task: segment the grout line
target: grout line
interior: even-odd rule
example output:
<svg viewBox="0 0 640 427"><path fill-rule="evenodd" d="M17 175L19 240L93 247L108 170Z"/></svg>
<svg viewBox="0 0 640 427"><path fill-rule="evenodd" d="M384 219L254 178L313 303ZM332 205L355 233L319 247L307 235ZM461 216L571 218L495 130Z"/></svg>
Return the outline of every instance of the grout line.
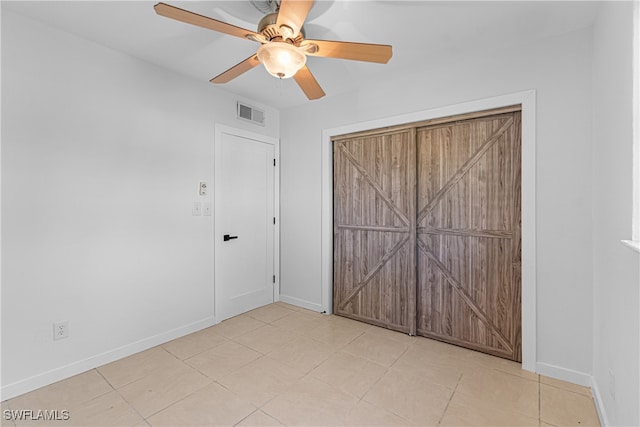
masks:
<svg viewBox="0 0 640 427"><path fill-rule="evenodd" d="M80 405L84 405L94 400L104 396L112 391L116 391L115 389L106 379L95 367L93 370L95 370L97 374L104 379L111 388L112 390L98 395L93 397L93 398L80 402ZM86 372L84 373L91 372L91 371L92 370Z"/></svg>
<svg viewBox="0 0 640 427"><path fill-rule="evenodd" d="M384 372L365 392L360 400L363 401L370 403L364 399L369 393L389 372L390 368L386 367ZM390 411L391 412L390 410L385 408L385 409Z"/></svg>
<svg viewBox="0 0 640 427"><path fill-rule="evenodd" d="M540 427L542 423L541 416L541 378L539 374L538 376L538 423Z"/></svg>
<svg viewBox="0 0 640 427"><path fill-rule="evenodd" d="M145 417L141 415L144 420L146 421L153 416L165 410L178 403L183 401L191 396L196 393L211 385L214 381L209 378L209 377L204 376L211 381L210 382L199 388L191 392L182 398L172 402L166 406L149 415ZM128 403L129 403L124 397L122 398ZM130 404L134 410L136 409ZM138 414L139 412L136 410Z"/></svg>
<svg viewBox="0 0 640 427"><path fill-rule="evenodd" d="M260 410L261 409L257 408L256 409L234 424L234 426L237 426L252 415L256 413L256 412Z"/></svg>
<svg viewBox="0 0 640 427"><path fill-rule="evenodd" d="M156 347L167 353L178 361L184 363L184 361L179 358L175 355L163 347L163 346L163 345L167 343L162 344L157 346ZM135 354L139 354L141 353L137 353ZM172 341L174 341L173 339Z"/></svg>
<svg viewBox="0 0 640 427"><path fill-rule="evenodd" d="M282 425L282 426L286 426L286 424L278 418L272 414L268 412L261 409L258 409L261 411L266 415L272 418Z"/></svg>
<svg viewBox="0 0 640 427"><path fill-rule="evenodd" d="M344 348L363 335L364 331L360 332L360 333L345 344L341 344L336 346L333 344L328 343L307 335L299 335L310 339L323 345L324 346L329 347L333 347L335 346L333 353L336 353Z"/></svg>
<svg viewBox="0 0 640 427"><path fill-rule="evenodd" d="M540 382L540 385L542 385L555 388L556 389L566 392L568 392L589 398L593 401L593 397L591 393L587 394L575 391L564 387L546 383ZM591 391L591 388L587 387L587 390Z"/></svg>
<svg viewBox="0 0 640 427"><path fill-rule="evenodd" d="M362 331L352 339L345 344L338 348L338 349L336 352L346 347L350 344L352 343L359 338L364 335L365 331L366 330L362 330Z"/></svg>
<svg viewBox="0 0 640 427"><path fill-rule="evenodd" d="M281 393L276 395L268 400L262 405L258 405L246 399L242 396L231 389L224 384L217 380L212 381L243 401L247 403L256 408L253 412L246 417L236 423L236 425L245 419L252 414L259 410L271 401L280 395Z"/></svg>
<svg viewBox="0 0 640 427"><path fill-rule="evenodd" d="M455 387L452 392L448 402L444 409L442 414L438 422L438 425L442 425L441 424L446 414L452 400L456 392L464 373L461 373L459 377Z"/></svg>
<svg viewBox="0 0 640 427"><path fill-rule="evenodd" d="M144 422L148 424L147 419L121 394L119 390L114 388L114 390L122 400L126 403L130 410L131 410L141 418Z"/></svg>
<svg viewBox="0 0 640 427"><path fill-rule="evenodd" d="M110 382L99 370L99 367L94 369L100 377L102 377L107 384L109 384L109 385L113 390L117 391L115 387Z"/></svg>
<svg viewBox="0 0 640 427"><path fill-rule="evenodd" d="M270 398L260 406L257 406L258 410L261 410L272 401L281 396L284 392L283 390L283 392L279 392L279 393ZM291 386L297 383L300 379L299 379L292 383ZM275 418L274 416L270 415L271 417ZM249 403L253 405L253 403L249 402ZM279 420L278 420L279 422L281 421Z"/></svg>
<svg viewBox="0 0 640 427"><path fill-rule="evenodd" d="M391 369L398 361L399 360L407 353L412 346L413 345L408 345L405 349L393 362L388 368L389 369Z"/></svg>
<svg viewBox="0 0 640 427"><path fill-rule="evenodd" d="M183 359L181 359L176 355L174 355L178 360L186 364L186 365L192 367L186 361L190 359L200 355L226 343L230 341L231 340L221 335L218 336L222 338L223 338L224 340L225 341L206 348L193 354L188 356ZM167 351L173 355L173 354L170 350L166 349L165 350ZM194 340L189 339L189 341L195 342L194 341Z"/></svg>

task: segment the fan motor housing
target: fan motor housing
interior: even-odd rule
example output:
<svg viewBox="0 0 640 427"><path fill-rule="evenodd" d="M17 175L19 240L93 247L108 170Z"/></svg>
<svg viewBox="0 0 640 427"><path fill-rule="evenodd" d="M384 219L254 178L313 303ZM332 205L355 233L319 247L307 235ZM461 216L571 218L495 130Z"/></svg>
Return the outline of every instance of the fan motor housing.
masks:
<svg viewBox="0 0 640 427"><path fill-rule="evenodd" d="M284 40L284 39L277 25L277 21L278 13L274 12L266 15L262 18L258 24L257 32L263 35L270 41L279 38ZM287 43L288 42L297 46L304 40L304 28L302 27L296 37L292 39L287 39Z"/></svg>

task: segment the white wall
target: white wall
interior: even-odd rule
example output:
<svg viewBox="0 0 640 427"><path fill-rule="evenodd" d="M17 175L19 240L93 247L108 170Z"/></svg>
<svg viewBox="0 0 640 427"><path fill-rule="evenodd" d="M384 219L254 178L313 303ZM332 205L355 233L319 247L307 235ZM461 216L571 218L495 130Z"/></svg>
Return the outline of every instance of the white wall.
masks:
<svg viewBox="0 0 640 427"><path fill-rule="evenodd" d="M268 119L266 128L235 120L236 97L205 82L192 81L75 36L47 27L4 9L2 17L2 400L212 323L213 319L213 217L191 217L193 201L213 201L212 195L202 199L197 192L200 179L212 184L214 124L220 123L277 138L279 133L279 112L247 99L250 104L265 108ZM70 338L53 342L52 323L69 320Z"/></svg>
<svg viewBox="0 0 640 427"><path fill-rule="evenodd" d="M594 28L593 103L593 207L594 229L593 235L594 287L594 358L593 367L594 385L609 425L640 425L640 352L639 307L640 294L639 254L621 244L620 239L631 239L632 207L632 149L633 145L632 114L632 53L633 15L631 2L604 2ZM615 377L615 399L610 388L610 370Z"/></svg>
<svg viewBox="0 0 640 427"><path fill-rule="evenodd" d="M509 49L471 53L434 64L426 60L403 75L381 76L374 80L362 81L362 90L337 97L329 97L282 113L281 158L281 296L284 300L299 301L309 306L321 304L320 264L321 220L321 134L324 129L533 89L537 90L537 320L538 369L549 374L588 381L592 363L592 284L591 151L591 80L592 36L590 28L575 33L546 39Z"/></svg>

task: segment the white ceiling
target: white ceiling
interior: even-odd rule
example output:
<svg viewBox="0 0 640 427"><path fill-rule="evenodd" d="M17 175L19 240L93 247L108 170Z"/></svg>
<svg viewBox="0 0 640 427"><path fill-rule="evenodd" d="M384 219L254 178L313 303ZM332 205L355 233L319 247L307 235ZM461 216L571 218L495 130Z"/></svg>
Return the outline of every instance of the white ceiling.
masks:
<svg viewBox="0 0 640 427"><path fill-rule="evenodd" d="M511 46L538 38L562 34L593 24L599 4L592 1L513 1L491 2L370 0L366 1L317 0L305 24L306 38L388 44L393 45L393 57L387 65L309 56L308 66L329 97L356 88L359 81L373 77L388 78L401 69L421 67L445 57L473 50L489 50ZM50 1L1 1L3 7L198 80L206 81L255 53L259 44L157 16L153 8L155 1ZM292 79L278 81L259 66L223 86L227 90L278 108L287 108L309 102ZM167 3L242 27L254 30L262 14L247 1L167 1Z"/></svg>

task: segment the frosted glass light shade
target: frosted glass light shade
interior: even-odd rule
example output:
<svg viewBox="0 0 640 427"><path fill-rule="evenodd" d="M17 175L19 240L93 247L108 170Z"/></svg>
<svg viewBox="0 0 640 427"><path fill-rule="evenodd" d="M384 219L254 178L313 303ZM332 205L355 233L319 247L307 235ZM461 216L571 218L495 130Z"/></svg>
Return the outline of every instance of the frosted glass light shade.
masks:
<svg viewBox="0 0 640 427"><path fill-rule="evenodd" d="M293 77L306 63L306 56L303 50L286 42L269 42L260 46L257 52L258 59L265 67L268 72L275 77L283 79Z"/></svg>

